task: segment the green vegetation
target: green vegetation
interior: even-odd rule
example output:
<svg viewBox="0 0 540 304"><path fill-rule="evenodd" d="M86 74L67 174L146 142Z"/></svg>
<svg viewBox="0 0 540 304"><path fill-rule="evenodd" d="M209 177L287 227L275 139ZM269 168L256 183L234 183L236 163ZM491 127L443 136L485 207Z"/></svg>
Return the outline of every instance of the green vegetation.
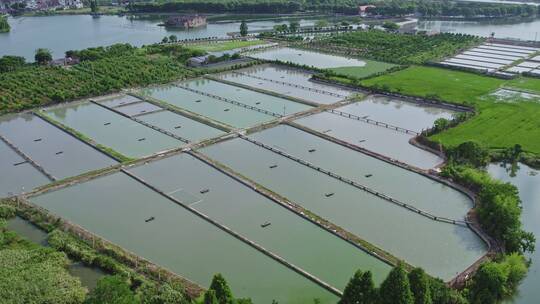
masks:
<svg viewBox="0 0 540 304"><path fill-rule="evenodd" d="M10 25L9 24L6 16L0 15L0 33L6 33L10 31L11 29Z"/></svg>
<svg viewBox="0 0 540 304"><path fill-rule="evenodd" d="M41 49L37 49L35 53L35 60L37 63L42 65L47 64L51 61L52 61L52 56L51 52L47 49L39 48Z"/></svg>
<svg viewBox="0 0 540 304"><path fill-rule="evenodd" d="M0 114L6 113L79 98L101 95L119 90L123 88L168 82L193 75L193 71L187 70L184 64L187 58L201 53L195 50L190 50L178 45L152 45L144 48L125 48L125 52L117 52L120 47L104 48L104 55L101 50L74 52L70 54L80 54L84 60L71 68L55 67L29 64L9 72L0 73ZM95 55L98 59L92 59Z"/></svg>
<svg viewBox="0 0 540 304"><path fill-rule="evenodd" d="M401 71L362 81L361 85L374 89L456 103L474 107L477 113L474 117L452 128L431 136L431 140L442 143L446 148L455 147L464 142L473 140L489 148L493 151L512 147L516 144L520 144L524 151L539 156L540 152L540 141L531 139L540 137L540 104L523 100L511 103L503 102L497 102L490 94L500 87L515 87L540 92L540 79L520 78L513 80L503 80L471 73L438 68L414 66Z"/></svg>
<svg viewBox="0 0 540 304"><path fill-rule="evenodd" d="M425 17L434 17L438 16L451 17L463 17L467 18L474 17L510 17L512 16L525 17L535 16L538 12L538 8L532 5L512 4L507 3L501 4L495 3L491 3L451 1L434 1L412 0L395 0L391 1L377 1L373 4L377 7L368 9L368 12L387 16L402 16L410 14L418 14Z"/></svg>
<svg viewBox="0 0 540 304"><path fill-rule="evenodd" d="M335 35L317 42L320 44L327 44L343 46L359 49L358 56L376 60L400 64L419 64L431 61L435 61L454 54L473 45L480 43L482 39L471 35L444 33L430 36L424 35L406 35L395 33L391 33L374 29L372 30L351 32Z"/></svg>
<svg viewBox="0 0 540 304"><path fill-rule="evenodd" d="M231 50L241 48L257 45L265 44L267 42L260 40L236 40L234 41L230 41L214 43L209 43L199 44L188 46L189 48L207 52L215 52Z"/></svg>
<svg viewBox="0 0 540 304"><path fill-rule="evenodd" d="M241 22L239 30L240 30L240 35L243 37L247 36L248 32L248 26L245 20L241 20L243 21Z"/></svg>

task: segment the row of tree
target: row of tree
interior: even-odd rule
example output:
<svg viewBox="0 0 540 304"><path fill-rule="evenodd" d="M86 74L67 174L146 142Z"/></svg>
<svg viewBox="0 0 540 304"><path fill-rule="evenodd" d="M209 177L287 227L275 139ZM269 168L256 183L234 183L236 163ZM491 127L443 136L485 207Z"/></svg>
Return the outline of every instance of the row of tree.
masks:
<svg viewBox="0 0 540 304"><path fill-rule="evenodd" d="M456 17L456 16L469 18L472 17L487 17L536 16L539 12L539 8L533 5L511 4L485 3L454 1L437 1L415 0L392 0L390 1L376 2L375 7L367 9L368 13L377 15L392 16L402 16L412 14L416 14L426 17Z"/></svg>
<svg viewBox="0 0 540 304"><path fill-rule="evenodd" d="M0 33L4 33L9 32L11 28L8 22L7 16L0 15Z"/></svg>

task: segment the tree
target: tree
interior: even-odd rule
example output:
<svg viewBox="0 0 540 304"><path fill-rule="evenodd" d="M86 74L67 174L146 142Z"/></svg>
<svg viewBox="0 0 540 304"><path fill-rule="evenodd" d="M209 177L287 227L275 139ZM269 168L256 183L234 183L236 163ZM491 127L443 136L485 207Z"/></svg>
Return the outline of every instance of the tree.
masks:
<svg viewBox="0 0 540 304"><path fill-rule="evenodd" d="M170 43L171 42L177 42L178 40L177 36L175 35L170 35L168 39Z"/></svg>
<svg viewBox="0 0 540 304"><path fill-rule="evenodd" d="M393 22L387 21L383 23L382 27L389 31L397 31L399 29L399 25Z"/></svg>
<svg viewBox="0 0 540 304"><path fill-rule="evenodd" d="M300 23L297 21L292 21L289 23L289 27L290 31L294 32L298 31L300 27Z"/></svg>
<svg viewBox="0 0 540 304"><path fill-rule="evenodd" d="M219 304L218 300L216 296L216 292L214 290L210 289L205 292L203 302L205 304Z"/></svg>
<svg viewBox="0 0 540 304"><path fill-rule="evenodd" d="M169 42L169 38L166 36L164 37L163 38L161 42L164 43L168 43Z"/></svg>
<svg viewBox="0 0 540 304"><path fill-rule="evenodd" d="M505 275L501 267L497 264L493 262L488 262L481 265L474 277L473 285L471 288L471 304L488 304L497 303L502 297L504 293L504 286L506 279Z"/></svg>
<svg viewBox="0 0 540 304"><path fill-rule="evenodd" d="M131 304L140 302L135 296L131 290L125 279L118 275L113 276L106 276L99 280L96 287L89 295L84 304Z"/></svg>
<svg viewBox="0 0 540 304"><path fill-rule="evenodd" d="M344 291L343 295L338 304L375 304L377 299L377 295L375 287L372 279L372 275L370 271L364 272L358 270L353 276L347 285Z"/></svg>
<svg viewBox="0 0 540 304"><path fill-rule="evenodd" d="M214 275L209 289L214 290L219 304L233 304L234 302L234 298L230 289L225 279L222 275L218 273L218 274Z"/></svg>
<svg viewBox="0 0 540 304"><path fill-rule="evenodd" d="M11 56L7 55L0 58L0 73L13 71L25 65L25 59L24 57L16 56Z"/></svg>
<svg viewBox="0 0 540 304"><path fill-rule="evenodd" d="M315 26L316 28L320 28L327 27L328 25L328 21L324 20L319 20L315 22Z"/></svg>
<svg viewBox="0 0 540 304"><path fill-rule="evenodd" d="M248 32L248 26L245 20L242 20L241 24L240 25L240 35L243 37L247 36Z"/></svg>
<svg viewBox="0 0 540 304"><path fill-rule="evenodd" d="M456 147L448 150L448 154L450 158L457 162L461 164L466 164L471 165L474 167L485 167L489 163L490 159L489 154L489 150L477 142L473 141L469 141L462 143Z"/></svg>
<svg viewBox="0 0 540 304"><path fill-rule="evenodd" d="M288 30L288 28L287 24L282 24L280 25L275 25L274 27L274 31L279 32L284 32Z"/></svg>
<svg viewBox="0 0 540 304"><path fill-rule="evenodd" d="M439 118L435 120L434 125L436 131L441 131L446 129L450 126L450 122L448 119L444 118Z"/></svg>
<svg viewBox="0 0 540 304"><path fill-rule="evenodd" d="M96 13L98 13L99 9L99 7L97 1L98 0L90 0L90 6L91 12L95 14Z"/></svg>
<svg viewBox="0 0 540 304"><path fill-rule="evenodd" d="M430 289L430 280L422 268L415 268L408 274L410 285L411 290L413 294L414 300L414 304L431 304L432 302L431 294Z"/></svg>
<svg viewBox="0 0 540 304"><path fill-rule="evenodd" d="M52 60L52 56L50 51L48 49L40 48L36 50L35 55L35 61L39 63L40 64L46 64Z"/></svg>
<svg viewBox="0 0 540 304"><path fill-rule="evenodd" d="M409 280L406 272L401 264L400 264L392 269L387 277L383 282L380 287L379 294L381 304L413 304L414 302L412 292L411 292Z"/></svg>

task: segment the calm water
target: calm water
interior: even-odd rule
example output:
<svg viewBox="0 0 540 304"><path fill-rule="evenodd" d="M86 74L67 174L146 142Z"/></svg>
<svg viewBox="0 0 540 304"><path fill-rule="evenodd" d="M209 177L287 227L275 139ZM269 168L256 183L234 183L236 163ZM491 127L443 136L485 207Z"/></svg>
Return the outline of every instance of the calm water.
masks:
<svg viewBox="0 0 540 304"><path fill-rule="evenodd" d="M456 33L462 33L487 37L491 35L494 31L496 38L511 38L516 39L536 41L540 40L540 19L535 19L531 21L518 22L505 20L483 21L431 21L427 20L423 21L419 21L417 28L420 30L449 32Z"/></svg>
<svg viewBox="0 0 540 304"><path fill-rule="evenodd" d="M213 120L221 122L234 127L243 128L251 126L274 119L274 117L260 112L255 111L210 97L193 92L187 90L173 85L143 89L142 93L150 96L154 98L171 104L178 107L203 116ZM199 79L185 82L196 89L198 81L203 85L207 80ZM212 92L217 95L221 92ZM229 87L232 90L236 87Z"/></svg>
<svg viewBox="0 0 540 304"><path fill-rule="evenodd" d="M282 125L254 134L250 137L312 163L313 164L347 178L409 204L438 216L446 217L454 219L463 219L472 206L472 201L466 196L460 192L423 176L379 160L310 134L290 126ZM422 189L421 193L411 189ZM316 151L309 152L312 148Z"/></svg>
<svg viewBox="0 0 540 304"><path fill-rule="evenodd" d="M353 269L371 270L376 282L380 283L388 273L390 266L303 219L283 207L189 155L183 154L155 162L130 170L137 175L182 201L190 202L191 206L261 245L271 251L338 288L343 290L351 276ZM271 223L266 227L260 227L265 223ZM339 259L328 259L339 255ZM205 193L199 193L205 189L209 191Z"/></svg>
<svg viewBox="0 0 540 304"><path fill-rule="evenodd" d="M24 153L30 157L43 167L48 172L60 179L81 174L85 172L109 166L116 164L116 161L38 117L29 113L24 114L10 115L0 118L0 134L7 138Z"/></svg>
<svg viewBox="0 0 540 304"><path fill-rule="evenodd" d="M540 290L537 285L540 280L540 252L539 248L540 238L540 170L534 170L523 164L519 164L515 169L515 174L512 174L512 166L508 165L505 167L498 164L489 165L489 173L494 177L513 184L518 187L523 206L522 217L524 228L527 231L533 232L537 238L536 249L534 253L530 255L532 262L528 275L519 287L518 296L512 301L507 301L510 303L525 304L536 303L540 297Z"/></svg>
<svg viewBox="0 0 540 304"><path fill-rule="evenodd" d="M296 120L296 122L307 127L329 135L375 152L423 169L427 169L432 168L444 161L436 155L411 145L408 141L414 136L404 133L360 121L347 118L331 113L325 112Z"/></svg>
<svg viewBox="0 0 540 304"><path fill-rule="evenodd" d="M249 56L255 58L266 60L279 60L283 62L291 62L297 64L311 66L318 68L330 68L356 66L363 67L366 63L361 60L317 52L284 47L282 48L273 48L262 51L254 52L250 53Z"/></svg>
<svg viewBox="0 0 540 304"><path fill-rule="evenodd" d="M212 94L248 105L274 113L286 115L303 111L310 109L311 107L306 105L281 98L238 87L233 86L216 81L210 80L184 82L185 86L207 93ZM261 88L266 88L263 86L258 86Z"/></svg>
<svg viewBox="0 0 540 304"><path fill-rule="evenodd" d="M102 16L98 19L88 15L75 15L71 16L23 17L8 18L11 26L11 32L0 34L0 55L17 55L26 57L28 61L33 61L34 53L37 48L49 48L53 53L53 57L58 58L63 57L66 50L75 50L118 43L129 43L137 46L159 42L164 36L175 35L180 39L186 39L208 37L225 37L228 32L239 32L239 23L229 23L209 24L205 27L187 30L165 28L157 25L163 20L134 19L129 17L111 16ZM257 21L248 24L250 30L257 30L270 29L275 25L285 22L267 21ZM306 20L301 20L301 25L313 25L314 21Z"/></svg>
<svg viewBox="0 0 540 304"><path fill-rule="evenodd" d="M150 155L162 151L182 146L184 143L113 112L98 105L88 102L84 102L48 109L46 113L54 119L80 132L93 139L98 143L113 149L122 154L129 157L136 158Z"/></svg>
<svg viewBox="0 0 540 304"><path fill-rule="evenodd" d="M38 186L44 185L50 182L48 178L30 164L28 163L21 163L25 160L20 156L6 144L0 140L0 197L6 197L29 191Z"/></svg>
<svg viewBox="0 0 540 304"><path fill-rule="evenodd" d="M19 217L15 217L15 218L8 220L7 228L10 230L15 231L18 235L27 239L32 242L39 244L43 246L48 246L47 237L48 237L47 233L25 220ZM98 268L86 266L79 262L69 264L68 270L71 275L79 278L83 286L87 287L90 290L94 289L97 284L97 280L107 274Z"/></svg>
<svg viewBox="0 0 540 304"><path fill-rule="evenodd" d="M486 251L485 244L468 228L450 224L436 222L397 206L305 166L241 139L234 139L204 148L201 152L283 196L324 218L414 265L423 267L428 273L445 279L449 279L470 265Z"/></svg>
<svg viewBox="0 0 540 304"><path fill-rule="evenodd" d="M205 286L209 284L213 275L219 272L226 277L234 293L240 297L251 297L257 303L271 303L273 298L282 303L309 303L314 298L320 298L323 303L335 303L337 298L322 288L204 220L147 188L124 173L117 173L37 197L32 198L32 202L85 228L135 253ZM155 217L153 221L145 222L149 217Z"/></svg>
<svg viewBox="0 0 540 304"><path fill-rule="evenodd" d="M424 106L422 105L404 101L399 99L382 96L370 96L360 101L337 109L337 110L354 115L371 119L419 132L424 129L431 128L434 124L435 120L439 118L451 119L455 112L441 108Z"/></svg>
<svg viewBox="0 0 540 304"><path fill-rule="evenodd" d="M345 98L332 96L328 94L321 93L308 90L261 79L259 79L239 74L229 72L217 75L222 79L233 82L251 86L257 88L262 88L266 90L293 97L321 104L329 104L337 102ZM285 81L290 82L290 79L285 79ZM263 73L260 77L265 77Z"/></svg>

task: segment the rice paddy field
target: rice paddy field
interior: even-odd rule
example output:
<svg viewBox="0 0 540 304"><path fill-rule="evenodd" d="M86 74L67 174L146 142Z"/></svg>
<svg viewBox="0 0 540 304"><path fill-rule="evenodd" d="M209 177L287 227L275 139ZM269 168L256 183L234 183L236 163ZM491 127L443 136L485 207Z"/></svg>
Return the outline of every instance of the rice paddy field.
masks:
<svg viewBox="0 0 540 304"><path fill-rule="evenodd" d="M432 178L426 173L444 161L440 156L414 146L409 142L422 130L431 127L436 119L452 117L456 112L439 107L375 95L364 96L346 88L313 81L311 72L274 64L265 64L209 76L70 103L0 118L0 171L0 197L22 193L35 205L164 268L207 288L214 273L223 273L236 296L253 298L254 303L310 303L315 299L324 304L336 303L351 276L358 269L372 271L377 286L386 277L394 261L403 260L409 265L423 267L430 275L449 281L484 255L487 250L486 244L464 221L474 202L465 194ZM486 104L483 92L511 84L457 75L452 87L464 84L476 89L443 92L440 97L459 99L463 103L476 93L474 102ZM328 64L349 64L352 59L335 56L324 62L317 53L299 56L282 50L271 56L287 54ZM60 180L89 172L94 174L65 184ZM130 161L119 164L113 155L124 155ZM62 186L53 188L46 185L58 179ZM397 72L386 77L401 83ZM38 193L28 193L38 186L46 186ZM516 83L515 87L530 87L530 83ZM433 76L439 69L424 68ZM413 83L429 93L419 80ZM369 79L373 86L382 79ZM500 102L510 107L523 105ZM414 91L413 85L401 89Z"/></svg>

